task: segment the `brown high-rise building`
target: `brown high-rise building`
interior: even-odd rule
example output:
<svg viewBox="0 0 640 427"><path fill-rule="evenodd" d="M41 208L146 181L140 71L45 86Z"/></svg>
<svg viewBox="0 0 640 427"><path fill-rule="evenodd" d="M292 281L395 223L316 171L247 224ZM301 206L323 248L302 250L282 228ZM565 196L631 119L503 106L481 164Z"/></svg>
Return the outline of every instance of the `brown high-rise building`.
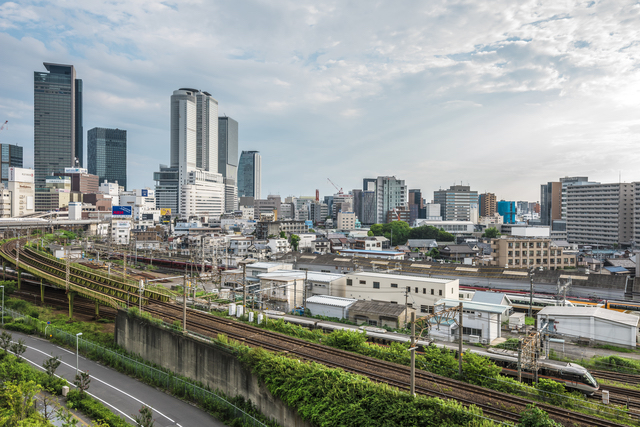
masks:
<svg viewBox="0 0 640 427"><path fill-rule="evenodd" d="M495 194L491 193L484 193L479 196L479 217L485 217L494 216L496 212L496 198Z"/></svg>
<svg viewBox="0 0 640 427"><path fill-rule="evenodd" d="M541 185L540 217L541 221L541 225L552 225L554 220L560 220L562 216L562 182L549 182L546 184Z"/></svg>

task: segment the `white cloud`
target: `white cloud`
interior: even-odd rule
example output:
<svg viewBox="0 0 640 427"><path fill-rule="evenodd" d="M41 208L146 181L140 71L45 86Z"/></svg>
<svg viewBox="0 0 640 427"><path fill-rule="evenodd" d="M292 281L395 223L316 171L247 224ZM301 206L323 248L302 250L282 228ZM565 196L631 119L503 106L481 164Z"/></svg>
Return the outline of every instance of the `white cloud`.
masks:
<svg viewBox="0 0 640 427"><path fill-rule="evenodd" d="M451 1L350 4L335 1L227 2L180 1L160 3L152 0L103 2L98 0L44 2L27 0L0 4L0 44L4 53L0 66L0 112L18 122L11 137L27 147L32 139L32 74L43 61L73 63L85 86L85 131L94 126L131 127L131 166L131 181L135 186L150 185L154 164L168 161L169 94L181 86L197 87L213 93L224 113L240 121L241 148L263 151L265 187L284 195L333 190L307 173L292 181L289 175L300 148L316 151L313 158L346 188L358 187L364 174L395 174L426 193L459 180L510 198L538 199L539 184L569 174L594 173L593 179L611 180L611 170L624 169L623 176L634 176L634 156L601 156L603 143L632 148L638 134L633 112L637 110L640 79L638 75L640 7L634 3L509 1L460 3ZM533 166L524 174L513 162L514 153L525 154L523 161Z"/></svg>

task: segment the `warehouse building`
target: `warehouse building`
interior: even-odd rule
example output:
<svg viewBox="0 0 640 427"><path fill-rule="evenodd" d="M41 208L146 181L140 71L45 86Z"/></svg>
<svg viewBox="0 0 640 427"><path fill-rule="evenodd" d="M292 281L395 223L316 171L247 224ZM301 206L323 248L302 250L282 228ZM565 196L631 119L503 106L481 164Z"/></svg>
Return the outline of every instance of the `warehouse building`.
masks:
<svg viewBox="0 0 640 427"><path fill-rule="evenodd" d="M607 344L634 349L638 338L640 317L603 308L589 307L547 306L538 312L537 317L538 325L543 325L548 317L548 331L552 334L571 339L600 344Z"/></svg>

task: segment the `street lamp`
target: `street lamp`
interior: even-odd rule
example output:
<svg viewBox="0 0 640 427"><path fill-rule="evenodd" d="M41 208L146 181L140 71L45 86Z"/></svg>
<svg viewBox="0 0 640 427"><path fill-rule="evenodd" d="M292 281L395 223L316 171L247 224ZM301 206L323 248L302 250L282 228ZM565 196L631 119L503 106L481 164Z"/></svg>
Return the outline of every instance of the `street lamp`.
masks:
<svg viewBox="0 0 640 427"><path fill-rule="evenodd" d="M78 333L77 335L76 333L76 378L78 375L79 349L79 337L82 336L82 333Z"/></svg>

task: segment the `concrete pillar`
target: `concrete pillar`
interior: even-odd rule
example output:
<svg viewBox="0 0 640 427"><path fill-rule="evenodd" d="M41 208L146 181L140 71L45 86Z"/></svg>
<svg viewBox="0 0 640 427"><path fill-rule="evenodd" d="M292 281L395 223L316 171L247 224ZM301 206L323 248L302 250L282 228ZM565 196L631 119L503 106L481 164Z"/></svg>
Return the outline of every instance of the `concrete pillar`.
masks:
<svg viewBox="0 0 640 427"><path fill-rule="evenodd" d="M98 319L99 317L99 305L98 301L95 301L95 318Z"/></svg>
<svg viewBox="0 0 640 427"><path fill-rule="evenodd" d="M19 291L21 288L21 271L17 268L16 269L17 271L18 287Z"/></svg>
<svg viewBox="0 0 640 427"><path fill-rule="evenodd" d="M75 293L76 292L68 292L67 294L69 302L69 318L72 319L73 317L73 304Z"/></svg>
<svg viewBox="0 0 640 427"><path fill-rule="evenodd" d="M44 290L43 281L41 278L40 283L41 281L40 285L41 301L41 303L44 303Z"/></svg>
<svg viewBox="0 0 640 427"><path fill-rule="evenodd" d="M4 259L2 259L3 276L3 280L6 280L6 264Z"/></svg>

